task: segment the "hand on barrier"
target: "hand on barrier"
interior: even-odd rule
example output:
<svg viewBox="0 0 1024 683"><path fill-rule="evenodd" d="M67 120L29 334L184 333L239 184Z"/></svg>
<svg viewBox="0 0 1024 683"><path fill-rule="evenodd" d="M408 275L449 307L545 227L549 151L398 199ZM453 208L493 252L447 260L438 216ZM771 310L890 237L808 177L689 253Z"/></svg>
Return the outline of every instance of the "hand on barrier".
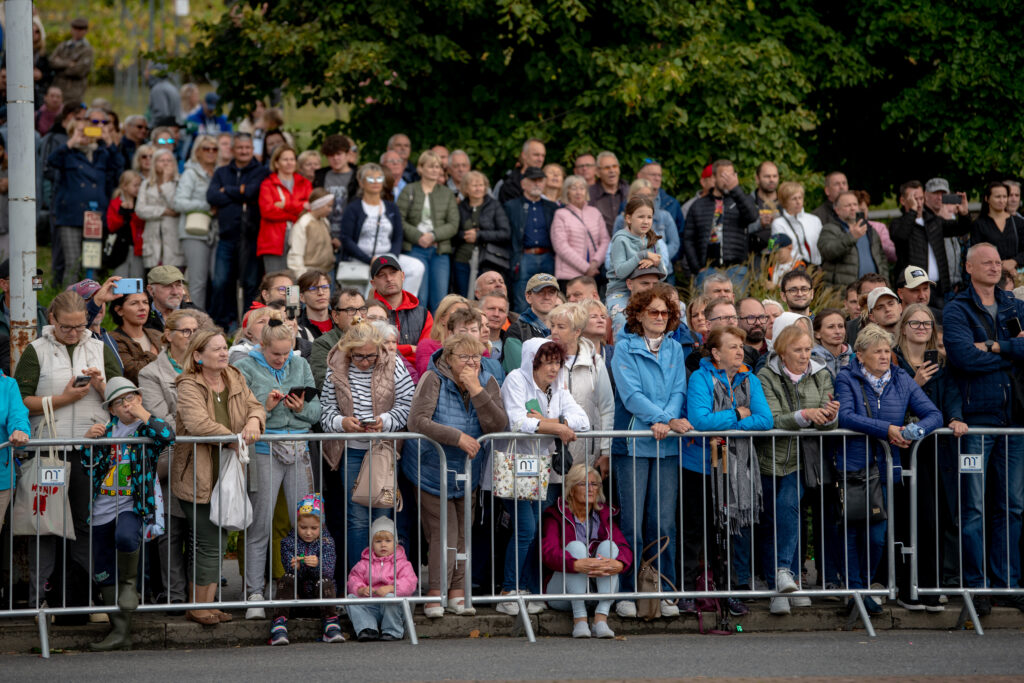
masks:
<svg viewBox="0 0 1024 683"><path fill-rule="evenodd" d="M470 459L474 458L480 448L479 442L468 435L464 433L461 433L457 444L459 448L465 452Z"/></svg>
<svg viewBox="0 0 1024 683"><path fill-rule="evenodd" d="M655 423L650 426L655 440L662 440L667 437L670 430L669 424L661 423Z"/></svg>
<svg viewBox="0 0 1024 683"><path fill-rule="evenodd" d="M258 418L249 418L239 436L246 443L253 443L260 437L260 424Z"/></svg>
<svg viewBox="0 0 1024 683"><path fill-rule="evenodd" d="M677 433L685 433L692 430L693 428L692 424L685 418L675 418L669 421L668 425L671 430Z"/></svg>
<svg viewBox="0 0 1024 683"><path fill-rule="evenodd" d="M27 434L19 430L14 430L11 434L9 438L11 444L16 447L21 447L27 445L29 438Z"/></svg>
<svg viewBox="0 0 1024 683"><path fill-rule="evenodd" d="M890 444L902 448L910 447L911 442L902 436L903 426L890 425L888 429L888 436Z"/></svg>
<svg viewBox="0 0 1024 683"><path fill-rule="evenodd" d="M953 433L956 438L960 438L966 434L968 430L968 425L960 420L953 420L948 424L949 428L953 430ZM13 437L12 440L13 443Z"/></svg>

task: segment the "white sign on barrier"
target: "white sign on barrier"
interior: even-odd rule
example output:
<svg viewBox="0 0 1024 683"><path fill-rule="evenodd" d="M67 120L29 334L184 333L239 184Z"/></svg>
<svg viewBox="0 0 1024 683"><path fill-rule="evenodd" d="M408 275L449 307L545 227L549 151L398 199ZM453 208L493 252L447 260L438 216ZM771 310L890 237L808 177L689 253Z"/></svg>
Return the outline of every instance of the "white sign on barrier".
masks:
<svg viewBox="0 0 1024 683"><path fill-rule="evenodd" d="M983 473L984 467L984 458L983 454L959 454L959 472L962 474L979 474Z"/></svg>
<svg viewBox="0 0 1024 683"><path fill-rule="evenodd" d="M520 457L516 459L516 477L525 477L540 476L540 459L536 457Z"/></svg>
<svg viewBox="0 0 1024 683"><path fill-rule="evenodd" d="M65 471L63 467L58 468L40 468L40 482L42 485L55 486L65 486Z"/></svg>

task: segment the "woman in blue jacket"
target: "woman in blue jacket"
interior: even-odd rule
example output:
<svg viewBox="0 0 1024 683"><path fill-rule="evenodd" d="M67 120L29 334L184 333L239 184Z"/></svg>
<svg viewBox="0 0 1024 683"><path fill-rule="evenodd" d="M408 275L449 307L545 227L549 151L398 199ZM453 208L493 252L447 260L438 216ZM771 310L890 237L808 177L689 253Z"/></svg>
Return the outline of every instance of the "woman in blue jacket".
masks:
<svg viewBox="0 0 1024 683"><path fill-rule="evenodd" d="M909 374L893 363L892 335L873 323L861 329L854 346L856 357L837 375L836 390L840 405L839 418L840 427L872 436L870 454L867 447L868 439L848 438L845 447L836 451L836 465L840 474L839 489L849 485L844 474L864 470L869 464L877 469L882 482L883 502L885 498L885 451L875 440L886 439L893 447L894 483L899 483L900 454L896 449L910 446L912 442L904 436L907 411L911 410L920 418L919 425L925 435L943 425L941 413ZM847 523L847 552L848 586L852 589L863 589L870 585L883 551L886 531L886 519L873 523ZM871 615L881 614L882 609L872 598L864 596L865 607ZM864 550L869 543L870 551L866 558ZM853 609L852 599L848 604Z"/></svg>
<svg viewBox="0 0 1024 683"><path fill-rule="evenodd" d="M690 423L683 417L687 383L683 350L679 343L668 337L678 326L680 319L678 300L671 286L659 282L652 289L634 294L625 309L626 328L616 344L611 366L619 398L630 416L629 429L636 431L652 430L654 438L628 439L628 455L612 457L613 482L619 496L621 530L639 559L644 547L665 535L670 539L668 546L654 564L668 582L676 583L676 513L679 497L679 438L667 438L670 431L684 433L691 429ZM619 601L616 610L620 617L636 617L635 602ZM661 616L677 616L680 608L668 601L661 601ZM622 591L634 591L635 570L622 577ZM666 583L663 590L672 590Z"/></svg>
<svg viewBox="0 0 1024 683"><path fill-rule="evenodd" d="M23 403L17 382L0 371L0 416L4 416L0 422L0 443L9 441L13 446L18 447L26 445L29 439L28 435L31 431L28 410ZM4 448L0 453L0 527L3 526L8 506L9 507L15 483L13 453L12 448Z"/></svg>
<svg viewBox="0 0 1024 683"><path fill-rule="evenodd" d="M719 550L731 556L731 572L720 570L716 585L722 588L742 588L751 586L751 530L758 520L762 496L759 463L749 438L732 438L725 441L729 467L724 468L716 509L710 512L703 506L713 500L710 452L716 440L692 445L683 460L683 488L691 494L684 499L683 516L684 524L683 539L686 556L686 590L694 590L705 536L713 536L715 525L729 535L729 547ZM694 428L701 431L761 431L773 429L773 418L759 379L743 362L746 333L738 327L726 326L710 331L705 346L709 356L702 359L699 368L690 377L687 415ZM742 616L750 610L740 601L730 597L726 603L733 616ZM713 566L717 564L712 557L704 559Z"/></svg>
<svg viewBox="0 0 1024 683"><path fill-rule="evenodd" d="M342 259L360 262L369 265L375 256L387 253L397 255L401 253L403 231L401 217L396 203L381 199L384 183L384 172L378 164L368 163L360 167L357 174L360 191L358 196L351 199L346 207L341 219Z"/></svg>

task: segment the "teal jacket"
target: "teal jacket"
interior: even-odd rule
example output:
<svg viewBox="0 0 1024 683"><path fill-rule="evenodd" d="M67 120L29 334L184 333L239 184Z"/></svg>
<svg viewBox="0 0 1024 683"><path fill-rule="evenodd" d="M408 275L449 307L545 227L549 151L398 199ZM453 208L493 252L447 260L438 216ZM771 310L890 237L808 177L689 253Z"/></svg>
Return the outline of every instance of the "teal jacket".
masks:
<svg viewBox="0 0 1024 683"><path fill-rule="evenodd" d="M6 442L13 431L20 431L31 436L31 429L28 412L23 402L17 382L12 378L0 372L0 412L5 418L0 424L0 443ZM11 489L15 484L15 471L12 448L7 447L0 452L0 491Z"/></svg>
<svg viewBox="0 0 1024 683"><path fill-rule="evenodd" d="M234 365L242 373L255 397L265 406L267 398L272 390L276 389L286 394L294 387L315 387L313 376L307 361L293 353L288 359L281 370L271 369L258 346ZM303 409L297 413L288 408L283 400L271 411L267 413L266 431L282 433L309 432L312 425L318 424L321 414L321 406L318 395L305 402Z"/></svg>

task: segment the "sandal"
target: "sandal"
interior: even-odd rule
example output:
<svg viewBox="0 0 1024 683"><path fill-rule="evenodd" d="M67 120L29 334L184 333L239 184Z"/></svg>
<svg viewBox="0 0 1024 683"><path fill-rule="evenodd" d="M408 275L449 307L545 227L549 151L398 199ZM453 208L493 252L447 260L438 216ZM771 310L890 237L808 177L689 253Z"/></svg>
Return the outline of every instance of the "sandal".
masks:
<svg viewBox="0 0 1024 683"><path fill-rule="evenodd" d="M185 615L188 620L207 626L219 624L220 620L214 612L207 610L188 610Z"/></svg>

